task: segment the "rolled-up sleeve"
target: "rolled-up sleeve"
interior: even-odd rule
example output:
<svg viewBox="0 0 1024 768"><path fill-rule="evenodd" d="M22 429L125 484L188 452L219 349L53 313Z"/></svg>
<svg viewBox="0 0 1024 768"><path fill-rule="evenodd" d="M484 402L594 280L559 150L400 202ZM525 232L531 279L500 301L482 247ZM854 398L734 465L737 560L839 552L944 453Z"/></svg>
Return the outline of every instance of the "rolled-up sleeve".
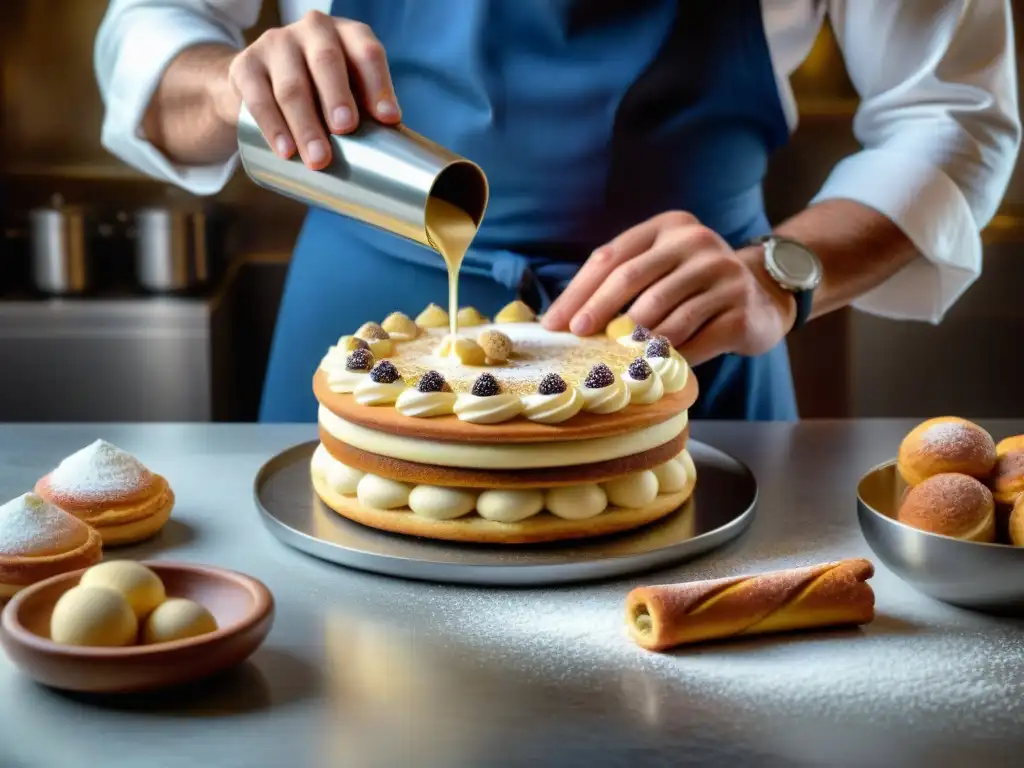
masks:
<svg viewBox="0 0 1024 768"><path fill-rule="evenodd" d="M833 171L814 200L851 199L876 210L893 220L915 245L921 256L885 283L860 298L853 306L879 316L937 322L982 272L981 230L993 218L1005 193L1019 149L1021 133L1010 0L949 0L939 3L880 0L828 0L830 18L851 79L862 99L852 127L864 150L844 159Z"/></svg>
<svg viewBox="0 0 1024 768"><path fill-rule="evenodd" d="M186 48L205 43L221 43L240 48L243 43L242 31L256 22L261 0L112 0L97 33L94 54L96 75L105 110L102 131L102 145L122 160L146 174L171 182L195 194L204 195L216 193L226 184L237 164L237 155L217 165L190 167L172 163L146 139L141 126L145 111L169 63Z"/></svg>

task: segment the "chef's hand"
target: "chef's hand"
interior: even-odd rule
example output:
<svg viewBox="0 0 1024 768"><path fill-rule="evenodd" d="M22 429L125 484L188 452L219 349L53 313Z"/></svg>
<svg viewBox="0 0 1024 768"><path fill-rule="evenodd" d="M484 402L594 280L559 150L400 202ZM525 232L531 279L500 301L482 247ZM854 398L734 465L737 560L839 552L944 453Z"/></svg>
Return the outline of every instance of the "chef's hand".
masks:
<svg viewBox="0 0 1024 768"><path fill-rule="evenodd" d="M235 56L229 67L229 80L274 150L281 157L290 158L297 149L306 166L319 170L329 165L331 154L324 124L334 133L348 133L358 125L357 97L367 114L384 123L392 124L400 122L400 113L383 46L366 24L311 11L299 21L284 27L267 30L255 42Z"/></svg>
<svg viewBox="0 0 1024 768"><path fill-rule="evenodd" d="M793 296L777 285L764 270L760 246L734 251L723 239L686 212L666 212L636 226L596 250L542 319L549 330L566 330L582 336L597 333L633 299L628 315L637 323L668 339L693 366L727 352L754 356L768 351L784 338L795 321L796 308Z"/></svg>

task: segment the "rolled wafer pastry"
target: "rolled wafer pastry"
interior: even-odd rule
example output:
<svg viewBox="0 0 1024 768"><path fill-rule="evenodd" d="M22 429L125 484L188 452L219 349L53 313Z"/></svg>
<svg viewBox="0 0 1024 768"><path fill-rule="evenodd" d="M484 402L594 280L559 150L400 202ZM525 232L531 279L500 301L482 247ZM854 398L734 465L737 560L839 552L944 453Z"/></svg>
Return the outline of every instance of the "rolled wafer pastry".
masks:
<svg viewBox="0 0 1024 768"><path fill-rule="evenodd" d="M631 590L626 601L626 621L630 637L643 648L658 651L681 645L729 637L868 623L874 618L874 593L865 580L874 575L873 563L864 559L848 559L840 561L761 574L687 583L641 587Z"/></svg>

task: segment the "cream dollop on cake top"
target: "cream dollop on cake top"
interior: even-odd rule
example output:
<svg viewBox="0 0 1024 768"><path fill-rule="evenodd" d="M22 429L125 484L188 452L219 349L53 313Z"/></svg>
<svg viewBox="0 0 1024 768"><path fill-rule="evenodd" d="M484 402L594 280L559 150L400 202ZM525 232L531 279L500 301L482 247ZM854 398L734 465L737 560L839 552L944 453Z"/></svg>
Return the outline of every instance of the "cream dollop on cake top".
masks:
<svg viewBox="0 0 1024 768"><path fill-rule="evenodd" d="M34 493L26 493L0 506L0 556L37 557L52 555L70 551L82 545L89 539L89 529L87 525L68 513L48 503Z"/></svg>
<svg viewBox="0 0 1024 768"><path fill-rule="evenodd" d="M101 438L64 459L48 476L48 484L54 495L78 501L118 499L134 495L145 490L152 481L152 474L136 457Z"/></svg>

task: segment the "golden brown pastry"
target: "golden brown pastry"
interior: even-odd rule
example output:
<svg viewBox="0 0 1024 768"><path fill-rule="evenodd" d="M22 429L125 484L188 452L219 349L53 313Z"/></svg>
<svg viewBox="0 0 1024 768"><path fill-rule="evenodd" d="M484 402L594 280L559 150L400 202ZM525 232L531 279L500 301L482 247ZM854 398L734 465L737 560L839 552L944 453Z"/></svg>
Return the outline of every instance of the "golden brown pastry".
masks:
<svg viewBox="0 0 1024 768"><path fill-rule="evenodd" d="M863 559L853 559L762 574L677 584L642 587L630 591L626 601L626 621L629 634L637 644L649 650L661 651L680 645L730 637L745 636L803 629L865 624L874 618L874 593L866 581L875 573L872 563Z"/></svg>
<svg viewBox="0 0 1024 768"><path fill-rule="evenodd" d="M969 541L992 542L995 537L995 504L990 490L977 479L958 473L945 473L930 477L908 491L898 511L897 519L903 524L928 532Z"/></svg>
<svg viewBox="0 0 1024 768"><path fill-rule="evenodd" d="M991 435L979 426L967 420L955 417L940 417L925 421L916 427L905 437L900 446L898 456L898 471L909 486L915 486L931 476L946 473L960 473L982 480L988 479L996 463L996 447Z"/></svg>
<svg viewBox="0 0 1024 768"><path fill-rule="evenodd" d="M73 516L49 504L34 493L27 493L0 506L0 601L10 597L27 586L50 577L88 567L99 561L102 555L102 540L97 532Z"/></svg>
<svg viewBox="0 0 1024 768"><path fill-rule="evenodd" d="M1009 519L1009 540L1012 545L1020 547L1024 547L1024 494L1020 494L1017 498Z"/></svg>
<svg viewBox="0 0 1024 768"><path fill-rule="evenodd" d="M1013 505L1018 497L1024 490L1024 435L1019 435L1006 438L996 445L996 463L991 477L990 484L995 501L1000 504Z"/></svg>
<svg viewBox="0 0 1024 768"><path fill-rule="evenodd" d="M135 457L103 440L98 440L63 460L54 470L36 482L36 493L50 503L74 515L98 531L107 546L134 543L151 537L161 530L169 518L176 499L165 478L149 470Z"/></svg>

